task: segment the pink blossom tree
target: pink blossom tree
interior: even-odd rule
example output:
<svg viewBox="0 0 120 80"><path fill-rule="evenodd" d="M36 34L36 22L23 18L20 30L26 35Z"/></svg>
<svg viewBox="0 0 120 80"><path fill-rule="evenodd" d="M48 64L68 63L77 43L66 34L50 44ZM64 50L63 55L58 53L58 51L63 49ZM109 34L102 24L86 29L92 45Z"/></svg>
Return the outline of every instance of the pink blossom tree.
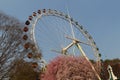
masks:
<svg viewBox="0 0 120 80"><path fill-rule="evenodd" d="M94 72L91 68L91 67L88 62L84 57L80 57L66 56L61 56L57 57L51 61L48 65L46 70L44 74L44 76L42 80L97 80L97 77L96 77Z"/></svg>

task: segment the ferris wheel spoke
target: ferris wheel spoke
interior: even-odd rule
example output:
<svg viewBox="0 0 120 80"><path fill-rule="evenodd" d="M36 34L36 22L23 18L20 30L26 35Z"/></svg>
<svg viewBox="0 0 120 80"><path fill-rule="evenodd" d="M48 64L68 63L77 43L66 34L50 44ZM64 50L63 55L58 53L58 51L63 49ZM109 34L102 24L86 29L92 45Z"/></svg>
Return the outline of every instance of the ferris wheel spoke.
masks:
<svg viewBox="0 0 120 80"><path fill-rule="evenodd" d="M53 33L52 26L51 25L48 25L43 20L41 20L44 26L43 26L44 28L43 29L44 29L43 31L44 31L44 34L47 34L45 36L41 36L47 38L45 40L49 40L53 38L52 36L49 36L49 34L54 34L54 35L57 35ZM57 43L56 41L53 42L53 41L49 41L49 42L52 42L54 44L55 42ZM52 32L52 33L50 33L48 32L48 28L50 32ZM49 24L50 24L50 21ZM49 28L50 28L50 29Z"/></svg>

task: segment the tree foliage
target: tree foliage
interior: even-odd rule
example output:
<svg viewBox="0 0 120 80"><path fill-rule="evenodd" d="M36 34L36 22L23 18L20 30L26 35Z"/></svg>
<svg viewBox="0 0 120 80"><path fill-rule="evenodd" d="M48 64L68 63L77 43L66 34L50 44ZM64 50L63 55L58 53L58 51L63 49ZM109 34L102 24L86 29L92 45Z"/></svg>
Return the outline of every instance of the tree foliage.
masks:
<svg viewBox="0 0 120 80"><path fill-rule="evenodd" d="M38 73L34 71L31 65L31 63L27 62L26 62L23 60L17 60L14 62L14 66L15 65L13 69L10 73L9 78L10 76L10 80L36 80L36 79L38 75Z"/></svg>
<svg viewBox="0 0 120 80"><path fill-rule="evenodd" d="M56 58L51 61L48 65L45 73L43 74L45 74L42 80L97 80L97 77L96 77L94 72L93 71L91 67L87 61L84 57L80 57L66 56L60 56Z"/></svg>
<svg viewBox="0 0 120 80"><path fill-rule="evenodd" d="M101 76L103 80L107 80L109 77L109 75L107 69L108 65L111 65L114 73L116 77L117 76L119 79L120 77L120 59L116 59L118 58L114 59L111 60L109 59L104 60L102 64L103 64L102 67L102 71Z"/></svg>

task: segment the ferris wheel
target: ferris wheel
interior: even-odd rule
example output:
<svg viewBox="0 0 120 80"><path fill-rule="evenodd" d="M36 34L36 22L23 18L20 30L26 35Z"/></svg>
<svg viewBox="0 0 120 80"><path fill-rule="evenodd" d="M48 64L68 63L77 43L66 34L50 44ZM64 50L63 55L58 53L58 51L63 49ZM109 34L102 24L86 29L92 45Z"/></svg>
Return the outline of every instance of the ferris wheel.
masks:
<svg viewBox="0 0 120 80"><path fill-rule="evenodd" d="M56 10L47 9L44 9L40 10L36 11L38 12L33 12L33 13L28 19L25 23L25 25L23 29L24 34L22 38L23 38L23 44L24 48L28 53L28 58L33 60L33 66L35 69L38 64L37 62L43 63L48 62L53 58L59 55L67 55L78 56L82 56L84 57L89 61L92 68L95 72L99 72L100 71L96 69L98 68L99 70L101 66L100 63L101 55L97 46L91 35L89 34L87 30L86 31L82 25L81 25L76 21L68 14L65 14ZM97 63L97 67L95 68L89 60L92 60L96 62ZM42 60L44 59L45 61Z"/></svg>

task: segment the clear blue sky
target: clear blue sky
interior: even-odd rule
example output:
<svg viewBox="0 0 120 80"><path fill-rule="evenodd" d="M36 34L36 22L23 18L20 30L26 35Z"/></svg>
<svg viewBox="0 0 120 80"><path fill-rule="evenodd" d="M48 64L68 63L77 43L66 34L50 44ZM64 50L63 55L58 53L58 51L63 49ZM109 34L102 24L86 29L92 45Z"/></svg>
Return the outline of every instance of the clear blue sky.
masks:
<svg viewBox="0 0 120 80"><path fill-rule="evenodd" d="M97 45L99 48L103 58L105 59L114 58L120 58L120 0L0 0L0 11L1 11L9 15L13 16L17 18L23 22L26 21L27 17L32 14L32 12L39 10L37 9L41 9L45 8L50 9L48 8L59 10L66 13L67 12L66 7L67 6L69 10L70 15L81 24L82 24L87 31L91 34L97 44Z"/></svg>

